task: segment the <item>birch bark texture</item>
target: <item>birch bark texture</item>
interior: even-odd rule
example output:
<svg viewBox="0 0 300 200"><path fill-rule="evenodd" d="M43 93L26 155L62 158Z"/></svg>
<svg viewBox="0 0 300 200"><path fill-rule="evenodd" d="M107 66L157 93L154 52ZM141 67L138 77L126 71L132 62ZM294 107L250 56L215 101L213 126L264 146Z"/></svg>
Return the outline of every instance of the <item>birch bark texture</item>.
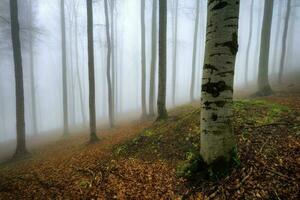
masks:
<svg viewBox="0 0 300 200"><path fill-rule="evenodd" d="M200 152L203 159L206 164L210 165L222 159L226 162L230 161L234 149L236 145L233 132L232 123L233 86L234 70L236 56L238 49L238 27L239 5L239 0L210 0L208 3L207 30L206 35L205 60L204 65L202 82L201 115L201 147Z"/></svg>

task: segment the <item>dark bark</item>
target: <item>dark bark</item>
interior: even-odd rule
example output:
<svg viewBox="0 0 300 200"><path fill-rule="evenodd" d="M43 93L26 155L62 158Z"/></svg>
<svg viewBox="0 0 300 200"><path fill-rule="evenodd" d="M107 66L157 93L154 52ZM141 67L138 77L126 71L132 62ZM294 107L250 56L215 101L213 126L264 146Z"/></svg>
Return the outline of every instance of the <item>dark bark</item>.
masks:
<svg viewBox="0 0 300 200"><path fill-rule="evenodd" d="M92 0L86 0L87 4L87 25L88 45L88 59L89 79L89 103L90 123L90 142L94 142L98 140L98 138L96 134L96 119L95 92L95 84L94 63L94 46L93 41L94 43L93 34L93 7Z"/></svg>
<svg viewBox="0 0 300 200"><path fill-rule="evenodd" d="M158 119L164 119L168 117L166 106L166 77L167 51L167 47L166 43L167 37L167 0L159 0L159 72L158 93L158 98L157 102L158 112Z"/></svg>
<svg viewBox="0 0 300 200"><path fill-rule="evenodd" d="M15 155L15 157L23 156L27 153L26 146L25 120L24 107L24 96L23 77L22 56L21 51L20 36L20 32L18 16L18 0L10 0L10 6L11 28L11 34L13 50L14 67L15 73L15 85L16 107L16 121L17 141L17 145Z"/></svg>

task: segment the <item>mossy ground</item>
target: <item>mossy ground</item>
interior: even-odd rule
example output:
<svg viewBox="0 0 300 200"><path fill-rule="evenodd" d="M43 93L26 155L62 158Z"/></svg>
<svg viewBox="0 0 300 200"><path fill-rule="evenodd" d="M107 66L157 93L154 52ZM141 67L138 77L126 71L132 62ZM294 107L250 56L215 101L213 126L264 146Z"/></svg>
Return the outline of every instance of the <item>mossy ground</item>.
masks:
<svg viewBox="0 0 300 200"><path fill-rule="evenodd" d="M199 157L200 103L185 105L170 111L168 119L154 122L148 120L113 129L113 130L101 130L101 140L97 143L87 146L88 133L79 137L65 138L55 144L33 151L30 159L0 166L0 199L69 199L213 199L299 199L300 165L300 140L299 135L300 125L300 96L288 97L268 97L267 99L239 100L234 102L234 131L236 136L237 146L235 153L237 167L233 168L225 177L218 176L214 179L199 179L203 174L201 170L202 163ZM180 173L186 177L192 177L197 181L191 181L180 177Z"/></svg>

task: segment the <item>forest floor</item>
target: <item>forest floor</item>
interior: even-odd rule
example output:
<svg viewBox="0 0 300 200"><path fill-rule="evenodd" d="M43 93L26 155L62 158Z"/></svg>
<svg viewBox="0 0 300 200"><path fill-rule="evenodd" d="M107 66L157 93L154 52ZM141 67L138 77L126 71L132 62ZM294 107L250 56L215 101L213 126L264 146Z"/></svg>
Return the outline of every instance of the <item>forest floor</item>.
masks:
<svg viewBox="0 0 300 200"><path fill-rule="evenodd" d="M300 94L294 95L283 94L260 99L242 100L236 100L234 104L234 128L238 146L238 166L231 171L229 175L221 179L190 182L178 176L179 169L186 161L192 151L197 151L197 145L199 141L199 123L200 113L199 102L179 107L171 111L168 120L157 122L147 120L137 123L133 123L110 130L100 131L101 139L97 144L87 145L88 138L86 135L72 136L61 140L55 143L41 147L32 151L29 158L0 165L0 199L200 199L291 199L300 199Z"/></svg>

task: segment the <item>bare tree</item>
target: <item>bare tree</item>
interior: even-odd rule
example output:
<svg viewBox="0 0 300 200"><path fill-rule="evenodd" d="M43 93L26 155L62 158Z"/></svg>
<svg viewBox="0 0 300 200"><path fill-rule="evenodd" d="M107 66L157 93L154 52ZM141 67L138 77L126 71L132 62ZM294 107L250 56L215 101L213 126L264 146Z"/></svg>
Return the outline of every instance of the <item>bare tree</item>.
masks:
<svg viewBox="0 0 300 200"><path fill-rule="evenodd" d="M146 44L145 37L145 1L141 1L141 73L141 92L142 114L142 118L145 118L147 114L146 103L146 51L145 42Z"/></svg>
<svg viewBox="0 0 300 200"><path fill-rule="evenodd" d="M110 28L109 20L108 5L108 1L106 0L104 0L104 8L105 14L106 28L107 46L107 76L108 94L109 113L109 119L110 127L114 127L114 120L113 99L112 81L111 78L111 47Z"/></svg>
<svg viewBox="0 0 300 200"><path fill-rule="evenodd" d="M166 77L167 51L167 47L166 43L167 37L167 0L159 0L159 72L158 93L158 98L157 102L158 112L158 119L164 119L168 117L166 106Z"/></svg>
<svg viewBox="0 0 300 200"><path fill-rule="evenodd" d="M287 38L289 27L289 23L291 15L291 0L287 0L287 9L286 13L285 18L282 40L282 53L280 59L280 65L278 79L279 79L279 83L282 83L282 79L284 67L286 63L285 64L287 51L287 46L288 36Z"/></svg>
<svg viewBox="0 0 300 200"><path fill-rule="evenodd" d="M198 39L199 25L200 7L200 1L198 0L196 0L196 16L194 28L194 35L193 50L192 67L191 81L190 96L190 101L196 100L195 99L195 86L196 68L196 63L197 53Z"/></svg>
<svg viewBox="0 0 300 200"><path fill-rule="evenodd" d="M250 9L250 14L249 18L250 16L249 29L249 35L248 40L246 53L245 66L245 83L248 84L248 79L249 63L249 57L251 45L253 34L253 14L254 0L251 0Z"/></svg>
<svg viewBox="0 0 300 200"><path fill-rule="evenodd" d="M261 41L260 50L259 63L258 84L258 91L256 94L259 96L263 96L267 95L272 94L272 90L269 83L269 79L268 75L269 69L269 57L270 43L271 29L272 23L273 7L274 1L272 0L267 0L269 1L265 1L263 21L261 35Z"/></svg>
<svg viewBox="0 0 300 200"><path fill-rule="evenodd" d="M89 78L89 103L90 123L90 142L94 142L98 140L98 138L96 132L96 115L95 94L95 83L94 62L94 46L93 41L94 43L93 28L93 5L92 0L86 0L87 6L87 26L88 46L88 58Z"/></svg>
<svg viewBox="0 0 300 200"><path fill-rule="evenodd" d="M18 14L18 0L10 0L10 7L11 29L11 34L13 50L14 65L15 75L15 84L16 106L16 120L17 140L17 144L16 151L14 157L24 156L27 152L26 147L26 138L25 125L24 102L24 95L23 76L22 57L20 39L20 32Z"/></svg>
<svg viewBox="0 0 300 200"><path fill-rule="evenodd" d="M157 57L157 0L153 0L152 3L152 36L151 34L152 39L151 44L152 42L151 53L151 65L150 76L149 103L149 114L150 116L154 116L155 114L155 107L154 103L155 99L155 80Z"/></svg>
<svg viewBox="0 0 300 200"><path fill-rule="evenodd" d="M173 66L172 83L172 102L173 106L175 105L176 93L176 88L177 70L177 44L178 26L178 0L174 0L173 15Z"/></svg>
<svg viewBox="0 0 300 200"><path fill-rule="evenodd" d="M63 131L64 135L67 135L69 132L69 128L68 109L68 101L67 78L67 72L66 53L66 37L65 18L65 5L64 0L61 0L60 10L61 14L60 16L61 18L61 45L62 51L61 49L62 56L61 54L62 64L62 83L63 103Z"/></svg>

